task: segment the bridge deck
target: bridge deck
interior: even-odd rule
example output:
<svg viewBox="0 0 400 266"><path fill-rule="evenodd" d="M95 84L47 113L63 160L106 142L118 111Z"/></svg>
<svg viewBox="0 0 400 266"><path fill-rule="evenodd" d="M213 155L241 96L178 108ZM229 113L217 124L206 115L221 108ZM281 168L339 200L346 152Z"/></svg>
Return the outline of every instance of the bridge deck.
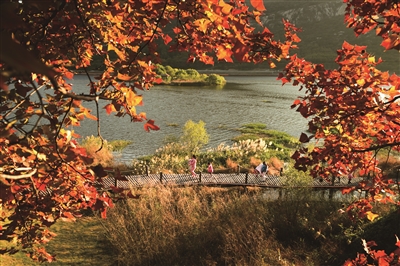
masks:
<svg viewBox="0 0 400 266"><path fill-rule="evenodd" d="M252 186L273 187L277 188L284 187L286 178L284 176L266 175L263 179L263 177L248 173L220 173L211 175L206 173L197 174L196 178L188 174L163 174L138 175L123 175L117 179L112 176L108 176L102 180L103 185L105 188L116 187L127 189L131 187L140 187L159 184L190 185L209 185L232 186ZM335 188L339 189L345 187L354 186L364 179L359 177L352 179L350 184L345 176L333 182L334 184L325 180L319 181L321 180L314 179L310 186L314 188Z"/></svg>

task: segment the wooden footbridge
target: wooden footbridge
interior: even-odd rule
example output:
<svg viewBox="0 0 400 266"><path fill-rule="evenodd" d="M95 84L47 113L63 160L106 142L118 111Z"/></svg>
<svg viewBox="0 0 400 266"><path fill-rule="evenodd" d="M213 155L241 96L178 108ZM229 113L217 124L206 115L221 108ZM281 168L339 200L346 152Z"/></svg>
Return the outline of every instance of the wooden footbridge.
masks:
<svg viewBox="0 0 400 266"><path fill-rule="evenodd" d="M285 186L286 177L277 175L268 175L262 176L249 173L219 173L210 175L209 173L198 173L195 177L188 173L184 174L168 174L161 173L157 174L148 174L138 175L122 174L114 175L110 174L101 181L104 188L110 188L114 187L128 189L134 187L141 187L158 185L159 184L185 186L201 185L208 186L219 186L223 187L236 186L254 186L270 188L284 188ZM364 179L359 177L352 179L350 183L347 177L340 178L337 178L334 182L330 182L323 180L314 179L309 185L308 187L324 189L340 189L356 185Z"/></svg>

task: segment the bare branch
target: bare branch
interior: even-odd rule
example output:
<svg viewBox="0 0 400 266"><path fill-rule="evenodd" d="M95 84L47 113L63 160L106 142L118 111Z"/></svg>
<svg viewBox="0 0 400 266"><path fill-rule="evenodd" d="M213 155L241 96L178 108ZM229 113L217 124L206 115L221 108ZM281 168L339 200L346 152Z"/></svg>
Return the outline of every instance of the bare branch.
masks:
<svg viewBox="0 0 400 266"><path fill-rule="evenodd" d="M6 174L2 173L0 173L0 178L2 178L12 180L17 180L21 179L28 178L32 177L37 171L37 169L34 169L30 172L25 174L13 175ZM22 170L19 168L15 169L18 170Z"/></svg>

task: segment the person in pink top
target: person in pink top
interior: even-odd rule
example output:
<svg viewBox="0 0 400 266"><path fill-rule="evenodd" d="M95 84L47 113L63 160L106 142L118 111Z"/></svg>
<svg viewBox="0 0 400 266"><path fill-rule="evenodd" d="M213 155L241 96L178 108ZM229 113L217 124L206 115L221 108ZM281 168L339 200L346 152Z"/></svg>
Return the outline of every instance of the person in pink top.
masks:
<svg viewBox="0 0 400 266"><path fill-rule="evenodd" d="M207 170L210 175L211 177L213 173L213 168L211 160L208 165L208 166Z"/></svg>
<svg viewBox="0 0 400 266"><path fill-rule="evenodd" d="M193 154L191 159L189 159L189 171L191 172L192 176L196 176L196 175L195 171L197 162L195 154L194 156Z"/></svg>

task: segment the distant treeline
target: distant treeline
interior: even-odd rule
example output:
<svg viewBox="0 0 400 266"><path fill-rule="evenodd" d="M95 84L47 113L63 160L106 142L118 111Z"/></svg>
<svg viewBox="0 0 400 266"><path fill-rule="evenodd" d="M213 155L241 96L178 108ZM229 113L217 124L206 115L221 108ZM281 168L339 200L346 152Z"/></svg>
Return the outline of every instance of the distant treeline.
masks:
<svg viewBox="0 0 400 266"><path fill-rule="evenodd" d="M216 74L200 74L197 70L193 69L182 69L174 68L170 66L165 66L157 64L156 70L157 76L163 80L161 84L178 85L195 85L199 86L206 85L222 85L226 83L226 81L224 77L220 75Z"/></svg>

